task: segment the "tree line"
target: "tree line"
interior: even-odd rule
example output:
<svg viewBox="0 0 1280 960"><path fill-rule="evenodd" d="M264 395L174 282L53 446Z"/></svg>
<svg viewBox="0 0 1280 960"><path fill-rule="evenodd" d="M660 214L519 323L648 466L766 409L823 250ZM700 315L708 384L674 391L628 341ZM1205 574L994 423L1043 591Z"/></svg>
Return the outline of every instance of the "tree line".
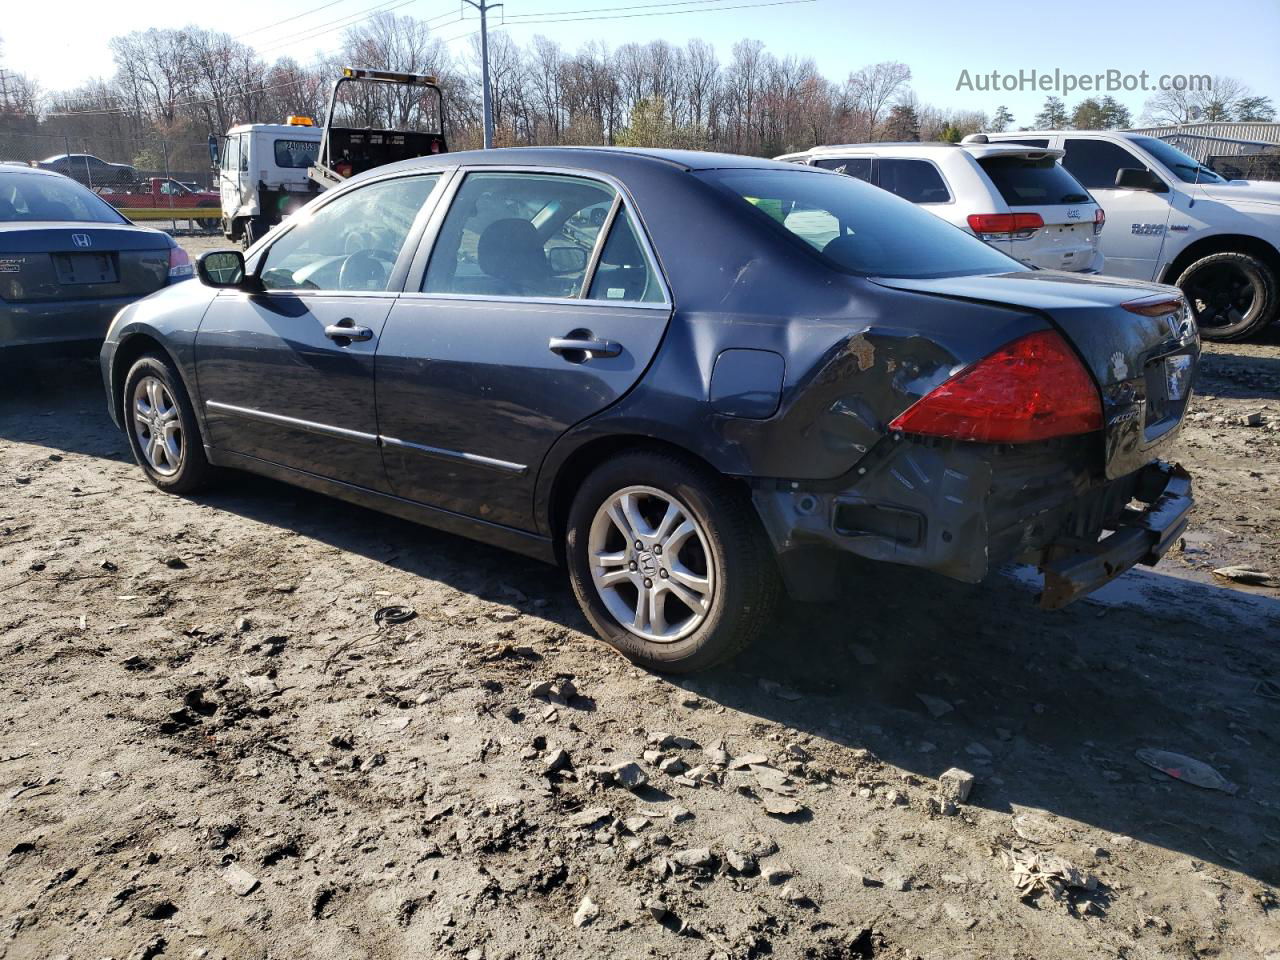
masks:
<svg viewBox="0 0 1280 960"><path fill-rule="evenodd" d="M957 140L975 131L1016 129L1017 120L1003 104L989 114L922 103L911 88L911 68L894 60L863 66L836 80L822 75L812 59L771 54L759 40L739 40L723 61L709 42L695 38L680 46L664 40L610 47L594 41L573 52L540 35L524 46L500 30L490 36L490 71L497 144L610 144L682 147L769 156L824 143L878 140ZM239 122L279 122L291 114L321 118L332 81L344 64L435 74L444 89L448 106L446 131L455 149L480 146L481 138L478 37L459 58L418 18L382 13L346 30L336 54L305 65L286 57L268 63L256 50L224 33L194 27L138 31L109 39L116 73L72 90L44 92L27 79L9 72L0 109L0 132L20 130L69 139L79 149L150 167L147 142L162 141L193 156L170 162L200 164L199 144ZM1275 117L1271 103L1230 78L1217 78L1212 92L1153 98L1146 111L1158 120ZM1110 97L1089 98L1071 110L1051 96L1041 112L1021 127L1109 128L1131 126L1130 110ZM139 144L129 156L112 145L124 142Z"/></svg>

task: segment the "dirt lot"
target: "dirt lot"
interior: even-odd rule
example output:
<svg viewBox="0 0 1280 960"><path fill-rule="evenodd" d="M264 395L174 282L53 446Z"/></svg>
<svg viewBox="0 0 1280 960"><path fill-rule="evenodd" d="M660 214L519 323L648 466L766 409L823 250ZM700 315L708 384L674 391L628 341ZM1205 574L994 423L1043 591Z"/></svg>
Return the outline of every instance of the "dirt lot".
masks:
<svg viewBox="0 0 1280 960"><path fill-rule="evenodd" d="M147 485L107 416L93 367L62 364L0 386L0 827L0 958L73 958L712 958L1280 958L1280 592L1226 583L1209 572L1230 562L1280 572L1280 327L1261 343L1210 350L1182 450L1201 504L1183 550L1059 614L1038 613L1030 584L1013 574L974 589L890 569L866 574L838 607L791 606L767 642L729 667L679 683L639 672L589 637L561 574L548 567L265 481L236 475L197 499L170 498ZM1209 764L1238 789L1232 793L1180 783L1140 761L1143 748L1177 751ZM953 766L972 772L977 784L959 807L940 797L938 776ZM377 610L399 605L417 612L405 623L375 622ZM1014 886L1015 864L1034 891Z"/></svg>

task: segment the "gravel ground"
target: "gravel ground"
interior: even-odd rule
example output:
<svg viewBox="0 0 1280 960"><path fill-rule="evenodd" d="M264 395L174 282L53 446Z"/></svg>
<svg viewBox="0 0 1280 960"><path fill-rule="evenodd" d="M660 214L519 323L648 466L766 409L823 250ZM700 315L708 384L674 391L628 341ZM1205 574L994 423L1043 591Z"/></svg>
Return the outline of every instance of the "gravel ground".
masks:
<svg viewBox="0 0 1280 960"><path fill-rule="evenodd" d="M867 570L838 606L790 606L765 643L727 667L676 683L635 669L589 636L561 573L536 563L260 479L233 475L199 498L168 497L148 486L107 416L93 366L62 363L0 386L0 737L0 958L578 958L619 957L942 958L1280 957L1280 687L1280 591L1215 578L1211 570L1240 563L1280 575L1280 327L1261 342L1210 349L1179 455L1195 477L1200 506L1180 551L1060 613L1040 614L1018 570L975 588L899 570ZM1147 748L1181 752L1212 766L1228 790L1179 783L1137 758ZM406 622L378 622L377 611L399 605L417 614ZM960 779L939 776L955 766L975 778L965 800Z"/></svg>

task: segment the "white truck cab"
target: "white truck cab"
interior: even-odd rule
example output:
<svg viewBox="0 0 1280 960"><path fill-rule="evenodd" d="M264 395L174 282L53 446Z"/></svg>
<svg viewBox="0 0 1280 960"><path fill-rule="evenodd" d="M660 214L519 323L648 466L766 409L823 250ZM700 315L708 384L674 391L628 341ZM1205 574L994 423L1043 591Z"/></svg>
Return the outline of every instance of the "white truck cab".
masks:
<svg viewBox="0 0 1280 960"><path fill-rule="evenodd" d="M1280 273L1280 184L1249 181L1228 181L1175 147L1157 138L1118 131L1020 131L974 135L965 141L1022 145L1063 151L1062 165L1095 196L1106 212L1108 224L1100 239L1107 274L1177 284L1187 296L1206 340L1241 340L1275 320L1280 306L1276 280Z"/></svg>
<svg viewBox="0 0 1280 960"><path fill-rule="evenodd" d="M1104 221L1100 205L1056 161L1061 158L1061 151L1010 144L959 145L939 142L907 142L823 146L775 158L831 170L870 182L918 205L1023 262L1042 269L1097 273L1104 267L1098 244Z"/></svg>
<svg viewBox="0 0 1280 960"><path fill-rule="evenodd" d="M218 153L218 190L221 201L223 233L231 240L243 240L246 247L319 192L319 187L309 179L308 170L316 160L322 132L308 118L290 117L286 124L245 124L232 127L222 139Z"/></svg>

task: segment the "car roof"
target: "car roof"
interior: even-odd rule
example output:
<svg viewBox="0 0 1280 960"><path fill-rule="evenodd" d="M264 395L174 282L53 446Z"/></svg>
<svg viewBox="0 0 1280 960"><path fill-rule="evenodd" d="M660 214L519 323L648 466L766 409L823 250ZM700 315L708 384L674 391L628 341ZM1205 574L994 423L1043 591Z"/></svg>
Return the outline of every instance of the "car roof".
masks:
<svg viewBox="0 0 1280 960"><path fill-rule="evenodd" d="M841 155L850 151L871 152L884 151L897 154L938 152L945 153L958 150L976 157L1000 156L1005 155L1045 154L1061 157L1065 152L1055 148L1042 148L1020 144L993 143L989 144L973 143L960 144L945 142L922 141L918 142L877 142L823 146L814 147L809 150L785 155L786 158L817 157L831 155Z"/></svg>
<svg viewBox="0 0 1280 960"><path fill-rule="evenodd" d="M433 168L470 165L505 165L566 167L587 169L600 168L622 170L628 167L662 167L687 171L736 168L795 170L795 166L759 157L689 150L603 146L556 146L552 147L512 147L441 154L406 160L367 172L372 173L423 167Z"/></svg>
<svg viewBox="0 0 1280 960"><path fill-rule="evenodd" d="M1133 139L1140 138L1147 135L1127 131L1110 129L1104 130L1033 130L1007 131L999 133L990 133L984 134L990 138L1018 138L1039 136L1046 137L1069 135L1067 136L1090 136L1117 137L1123 139Z"/></svg>
<svg viewBox="0 0 1280 960"><path fill-rule="evenodd" d="M7 164L0 166L0 171L7 173L18 173L39 176L52 177L71 180L67 176L56 171L39 168L26 165L11 165Z"/></svg>

